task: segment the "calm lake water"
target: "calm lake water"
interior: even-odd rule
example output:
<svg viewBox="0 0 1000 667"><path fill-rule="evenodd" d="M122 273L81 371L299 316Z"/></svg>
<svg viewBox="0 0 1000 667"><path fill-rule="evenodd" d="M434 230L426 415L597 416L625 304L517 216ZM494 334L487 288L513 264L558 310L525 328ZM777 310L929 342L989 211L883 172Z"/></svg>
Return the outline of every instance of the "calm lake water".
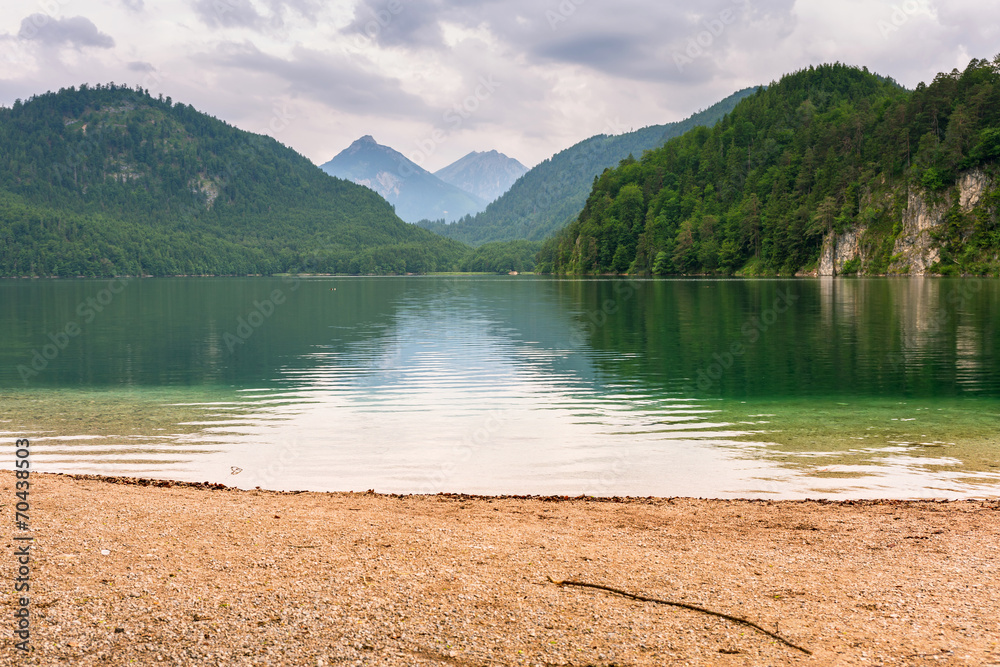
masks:
<svg viewBox="0 0 1000 667"><path fill-rule="evenodd" d="M12 469L14 438L31 437L36 470L137 475L282 489L731 497L1000 497L1000 332L996 327L1000 282L974 279L695 280L586 280L506 277L132 279L126 282L0 280L0 454Z"/></svg>

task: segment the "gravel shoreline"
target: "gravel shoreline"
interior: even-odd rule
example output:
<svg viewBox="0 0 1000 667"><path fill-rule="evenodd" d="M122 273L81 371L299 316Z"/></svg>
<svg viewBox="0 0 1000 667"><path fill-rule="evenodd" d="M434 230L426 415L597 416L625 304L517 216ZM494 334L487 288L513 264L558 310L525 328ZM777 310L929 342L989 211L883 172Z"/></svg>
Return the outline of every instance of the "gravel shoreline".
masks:
<svg viewBox="0 0 1000 667"><path fill-rule="evenodd" d="M31 654L14 649L15 569L13 530L14 474L5 470L0 477L7 555L0 560L5 591L0 665L596 665L1000 665L1000 501L766 501L671 499L575 499L246 491L213 485L69 475L32 474ZM554 585L548 578L594 583L746 618L813 652L807 656L749 627L694 611L632 600L604 591Z"/></svg>

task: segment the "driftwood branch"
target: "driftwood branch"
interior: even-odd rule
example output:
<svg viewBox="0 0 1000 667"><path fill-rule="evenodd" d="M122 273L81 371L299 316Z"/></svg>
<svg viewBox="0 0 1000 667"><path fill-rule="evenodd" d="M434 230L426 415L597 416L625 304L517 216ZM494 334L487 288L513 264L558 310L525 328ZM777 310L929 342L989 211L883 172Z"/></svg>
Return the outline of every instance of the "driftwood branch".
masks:
<svg viewBox="0 0 1000 667"><path fill-rule="evenodd" d="M656 599L631 593L603 585L570 580L558 581L549 576L548 580L558 586L572 586L596 589L614 593L638 601L649 602L682 608L718 617L753 628L777 640L790 647L811 656L812 652L791 642L775 632L771 632L757 624L746 619L706 609L686 603Z"/></svg>

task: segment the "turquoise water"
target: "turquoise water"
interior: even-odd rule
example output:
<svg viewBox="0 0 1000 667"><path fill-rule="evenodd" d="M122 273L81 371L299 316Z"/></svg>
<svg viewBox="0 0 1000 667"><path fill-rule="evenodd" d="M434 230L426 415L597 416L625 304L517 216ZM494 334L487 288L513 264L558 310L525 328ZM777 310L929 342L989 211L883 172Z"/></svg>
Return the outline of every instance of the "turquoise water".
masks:
<svg viewBox="0 0 1000 667"><path fill-rule="evenodd" d="M504 277L314 278L217 278L44 281L0 281L0 452L10 462L14 437L32 437L38 470L138 475L283 489L736 497L959 497L1000 495L1000 334L994 324L1000 289L994 281L967 279L713 280L584 280Z"/></svg>

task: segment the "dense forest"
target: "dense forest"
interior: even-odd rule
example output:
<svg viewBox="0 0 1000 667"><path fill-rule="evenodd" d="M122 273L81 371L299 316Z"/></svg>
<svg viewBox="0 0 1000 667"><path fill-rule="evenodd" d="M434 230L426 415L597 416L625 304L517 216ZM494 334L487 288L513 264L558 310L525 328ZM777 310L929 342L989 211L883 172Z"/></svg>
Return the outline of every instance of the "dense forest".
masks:
<svg viewBox="0 0 1000 667"><path fill-rule="evenodd" d="M909 189L916 189L933 204L952 196L957 176L974 168L994 174L1000 151L1000 55L994 61L973 60L963 72L945 73L911 91L865 70L839 64L813 67L788 76L744 100L714 128L697 128L638 159L626 159L597 178L582 213L546 245L538 255L538 271L565 273L706 274L790 274L815 268L825 236L854 228L864 229L870 258L866 273L886 273ZM935 234L942 253L935 272L996 273L1000 236L997 214L1000 192L987 193L975 216L963 216L954 201L945 226Z"/></svg>
<svg viewBox="0 0 1000 667"><path fill-rule="evenodd" d="M893 273L903 212L913 191L946 212L932 234L940 257L931 269L938 273L1000 273L1000 55L992 61L973 60L963 72L944 73L911 91L866 70L839 64L808 68L750 93L744 91L682 123L587 140L536 167L480 216L453 225L426 225L455 239L446 239L399 220L388 203L369 189L329 176L298 153L269 138L244 132L181 103L115 84L63 89L0 109L0 276L225 275L295 272L374 274L436 271L758 275L789 274L816 269L825 240L858 229L865 260L846 264L839 272ZM989 186L973 211L959 206L956 181L971 170L984 175ZM632 145L657 144L686 129L660 148L625 158L595 178L611 157ZM570 223L540 247L538 240ZM475 251L456 239L482 246Z"/></svg>
<svg viewBox="0 0 1000 667"><path fill-rule="evenodd" d="M453 270L470 251L467 247L398 220L389 204L371 190L327 175L301 155L270 138L245 132L168 98L152 98L146 91L111 84L67 89L34 97L0 111L0 276L79 276L212 274L269 274L293 271L356 273L393 273Z"/></svg>
<svg viewBox="0 0 1000 667"><path fill-rule="evenodd" d="M514 272L522 273L535 271L535 258L542 245L542 242L518 240L516 241L501 241L486 243L477 248L460 263L460 271L471 272L507 273Z"/></svg>
<svg viewBox="0 0 1000 667"><path fill-rule="evenodd" d="M540 241L554 234L578 215L585 203L596 176L630 155L641 155L647 150L662 146L669 139L680 136L694 127L713 125L734 108L739 101L755 90L750 88L738 92L682 121L649 127L617 135L597 135L572 146L537 165L525 174L503 195L478 214L452 223L422 221L418 224L439 234L476 246L493 241L530 240Z"/></svg>

